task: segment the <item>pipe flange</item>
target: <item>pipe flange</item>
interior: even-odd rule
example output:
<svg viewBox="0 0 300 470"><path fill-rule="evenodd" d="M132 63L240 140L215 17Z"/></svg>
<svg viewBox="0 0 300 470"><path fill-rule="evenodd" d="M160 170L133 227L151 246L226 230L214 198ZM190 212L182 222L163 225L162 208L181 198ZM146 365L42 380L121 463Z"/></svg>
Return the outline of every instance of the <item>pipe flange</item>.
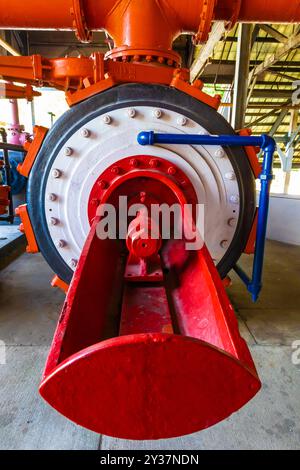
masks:
<svg viewBox="0 0 300 470"><path fill-rule="evenodd" d="M84 11L82 3L82 0L73 0L73 4L71 10L71 15L73 18L73 24L75 29L75 33L78 40L79 40L83 43L90 43L92 40L92 33L88 28L86 23Z"/></svg>
<svg viewBox="0 0 300 470"><path fill-rule="evenodd" d="M171 67L180 67L181 63L181 56L174 51L168 51L168 52L157 49L153 49L149 50L143 49L131 48L127 46L120 46L122 47L115 48L107 52L105 56L106 59L111 59L115 61L126 62L131 62L158 63L162 65L167 65Z"/></svg>
<svg viewBox="0 0 300 470"><path fill-rule="evenodd" d="M194 42L195 44L202 43L206 42L208 38L210 30L211 30L211 25L213 20L214 12L216 4L216 0L203 0L203 5L202 10L199 27L197 34L194 37Z"/></svg>
<svg viewBox="0 0 300 470"><path fill-rule="evenodd" d="M230 19L226 25L226 28L228 31L232 29L236 24L238 20L240 11L241 9L242 0L233 0L232 4L233 10L232 15Z"/></svg>

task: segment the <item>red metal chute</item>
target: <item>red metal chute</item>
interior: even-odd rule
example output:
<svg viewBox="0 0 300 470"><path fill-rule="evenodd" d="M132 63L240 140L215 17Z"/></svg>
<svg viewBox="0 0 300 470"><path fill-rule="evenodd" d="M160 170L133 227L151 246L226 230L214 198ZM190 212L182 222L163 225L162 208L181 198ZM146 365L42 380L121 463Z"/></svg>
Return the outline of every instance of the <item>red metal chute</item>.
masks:
<svg viewBox="0 0 300 470"><path fill-rule="evenodd" d="M133 229L134 224L140 233L153 222L141 213L129 226L127 244L120 240L102 240L97 237L97 227L101 217L96 215L68 292L55 335L40 388L41 395L58 411L77 423L96 432L128 439L153 439L173 437L194 432L208 427L227 417L251 399L260 388L260 382L246 343L239 335L238 324L218 273L205 245L195 251L187 251L185 240L166 240L139 237ZM135 169L136 179L128 179L133 188L140 172ZM184 203L184 196L180 196L178 188L178 196ZM163 176L162 185L167 184ZM121 188L124 183L121 177Z"/></svg>

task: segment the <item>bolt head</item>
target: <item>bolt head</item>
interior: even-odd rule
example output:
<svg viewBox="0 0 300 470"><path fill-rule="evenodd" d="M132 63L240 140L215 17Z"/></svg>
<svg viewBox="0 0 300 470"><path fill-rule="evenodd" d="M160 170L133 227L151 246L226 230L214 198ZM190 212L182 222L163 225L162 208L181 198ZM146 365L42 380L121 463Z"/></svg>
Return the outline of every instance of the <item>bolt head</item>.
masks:
<svg viewBox="0 0 300 470"><path fill-rule="evenodd" d="M102 119L104 123L108 125L111 124L112 120L112 118L108 115L104 115Z"/></svg>
<svg viewBox="0 0 300 470"><path fill-rule="evenodd" d="M127 111L127 113L130 118L134 118L136 115L136 110L133 108L129 108Z"/></svg>
<svg viewBox="0 0 300 470"><path fill-rule="evenodd" d="M220 244L221 247L223 248L227 248L228 246L228 240L222 240Z"/></svg>
<svg viewBox="0 0 300 470"><path fill-rule="evenodd" d="M102 189L104 190L105 189L108 187L108 183L104 180L100 180L98 183L98 186Z"/></svg>
<svg viewBox="0 0 300 470"><path fill-rule="evenodd" d="M63 240L57 240L56 245L57 248L62 248L66 246L66 242Z"/></svg>
<svg viewBox="0 0 300 470"><path fill-rule="evenodd" d="M73 153L73 149L69 147L65 147L64 150L64 154L67 156L71 156Z"/></svg>
<svg viewBox="0 0 300 470"><path fill-rule="evenodd" d="M54 193L49 193L48 196L48 200L53 202L54 201L58 198L57 197Z"/></svg>
<svg viewBox="0 0 300 470"><path fill-rule="evenodd" d="M85 138L91 137L90 136L90 131L88 129L84 128L82 129L81 130L81 136Z"/></svg>
<svg viewBox="0 0 300 470"><path fill-rule="evenodd" d="M150 167L155 168L157 168L158 167L160 162L158 161L160 160L155 159L151 159L149 163Z"/></svg>
<svg viewBox="0 0 300 470"><path fill-rule="evenodd" d="M221 148L219 149L215 152L215 157L220 158L224 158L225 154L224 150Z"/></svg>
<svg viewBox="0 0 300 470"><path fill-rule="evenodd" d="M121 171L119 167L117 166L115 166L111 168L111 172L114 174L120 174L120 170Z"/></svg>
<svg viewBox="0 0 300 470"><path fill-rule="evenodd" d="M56 179L61 177L62 173L59 169L53 169L52 172L52 177Z"/></svg>
<svg viewBox="0 0 300 470"><path fill-rule="evenodd" d="M70 262L70 266L74 269L77 267L78 261L77 259L71 259Z"/></svg>
<svg viewBox="0 0 300 470"><path fill-rule="evenodd" d="M228 219L228 224L230 227L234 227L236 224L236 220L235 218L232 218Z"/></svg>
<svg viewBox="0 0 300 470"><path fill-rule="evenodd" d="M173 175L175 175L177 171L175 167L171 166L168 168L168 174Z"/></svg>
<svg viewBox="0 0 300 470"><path fill-rule="evenodd" d="M230 202L234 204L238 204L239 202L239 196L237 195L232 195L230 198Z"/></svg>
<svg viewBox="0 0 300 470"><path fill-rule="evenodd" d="M91 200L91 204L94 206L98 206L99 202L98 199L94 198Z"/></svg>
<svg viewBox="0 0 300 470"><path fill-rule="evenodd" d="M183 116L181 116L177 119L177 123L182 126L185 126L187 123L187 118Z"/></svg>
<svg viewBox="0 0 300 470"><path fill-rule="evenodd" d="M225 178L228 180L235 180L235 173L233 172L228 172L225 174Z"/></svg>
<svg viewBox="0 0 300 470"><path fill-rule="evenodd" d="M58 219L54 217L51 217L50 220L50 224L53 225L53 226L58 224Z"/></svg>
<svg viewBox="0 0 300 470"><path fill-rule="evenodd" d="M161 109L155 109L153 112L153 116L158 119L160 119L162 117L162 113L163 114Z"/></svg>
<svg viewBox="0 0 300 470"><path fill-rule="evenodd" d="M139 161L136 159L132 159L130 160L130 164L132 167L136 167L135 168L139 166Z"/></svg>

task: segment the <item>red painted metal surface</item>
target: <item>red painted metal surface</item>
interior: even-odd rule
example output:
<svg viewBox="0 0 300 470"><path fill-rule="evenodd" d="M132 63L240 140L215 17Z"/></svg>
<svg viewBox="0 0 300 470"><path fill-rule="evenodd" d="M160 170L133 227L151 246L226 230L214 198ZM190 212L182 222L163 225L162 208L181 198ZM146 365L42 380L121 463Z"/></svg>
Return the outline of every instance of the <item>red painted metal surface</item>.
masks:
<svg viewBox="0 0 300 470"><path fill-rule="evenodd" d="M0 215L6 214L9 204L9 196L10 190L9 186L0 184ZM0 164L0 169L1 167L1 162Z"/></svg>
<svg viewBox="0 0 300 470"><path fill-rule="evenodd" d="M198 203L196 192L191 182L184 172L175 165L167 160L155 156L139 155L134 155L120 160L107 168L98 178L91 191L88 204L88 213L90 224L93 221L99 204L110 203L117 207L119 196L128 196L128 207L137 203L141 203L147 207L150 211L151 204L161 204L165 203L170 206L174 203L184 204L187 203L194 205Z"/></svg>
<svg viewBox="0 0 300 470"><path fill-rule="evenodd" d="M96 233L100 216L96 215L68 292L50 352L40 389L41 395L58 411L77 423L99 433L129 439L153 439L173 437L201 430L225 418L249 401L259 391L260 383L251 356L244 340L240 337L234 312L212 260L205 246L197 251L186 251L184 240L165 240L160 253L160 279L152 279L140 271L138 279L129 279L126 275L128 253L122 240L99 240Z"/></svg>

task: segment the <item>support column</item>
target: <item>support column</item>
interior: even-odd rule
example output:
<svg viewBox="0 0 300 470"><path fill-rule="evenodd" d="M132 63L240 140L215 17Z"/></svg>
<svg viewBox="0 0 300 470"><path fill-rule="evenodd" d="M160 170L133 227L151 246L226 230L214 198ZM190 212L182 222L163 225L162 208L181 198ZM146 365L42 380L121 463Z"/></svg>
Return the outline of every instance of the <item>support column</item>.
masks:
<svg viewBox="0 0 300 470"><path fill-rule="evenodd" d="M250 24L241 24L239 27L239 31L237 47L237 52L234 83L234 93L232 115L231 123L234 129L238 130L244 127L246 107L247 105L248 83L250 59L252 40L252 34L253 26Z"/></svg>
<svg viewBox="0 0 300 470"><path fill-rule="evenodd" d="M287 146L286 152L287 164L285 169L284 188L284 194L288 194L292 166L292 162L294 154L294 144L293 142L298 129L298 120L299 112L296 108L291 111L291 117L289 133L290 141L290 145Z"/></svg>

